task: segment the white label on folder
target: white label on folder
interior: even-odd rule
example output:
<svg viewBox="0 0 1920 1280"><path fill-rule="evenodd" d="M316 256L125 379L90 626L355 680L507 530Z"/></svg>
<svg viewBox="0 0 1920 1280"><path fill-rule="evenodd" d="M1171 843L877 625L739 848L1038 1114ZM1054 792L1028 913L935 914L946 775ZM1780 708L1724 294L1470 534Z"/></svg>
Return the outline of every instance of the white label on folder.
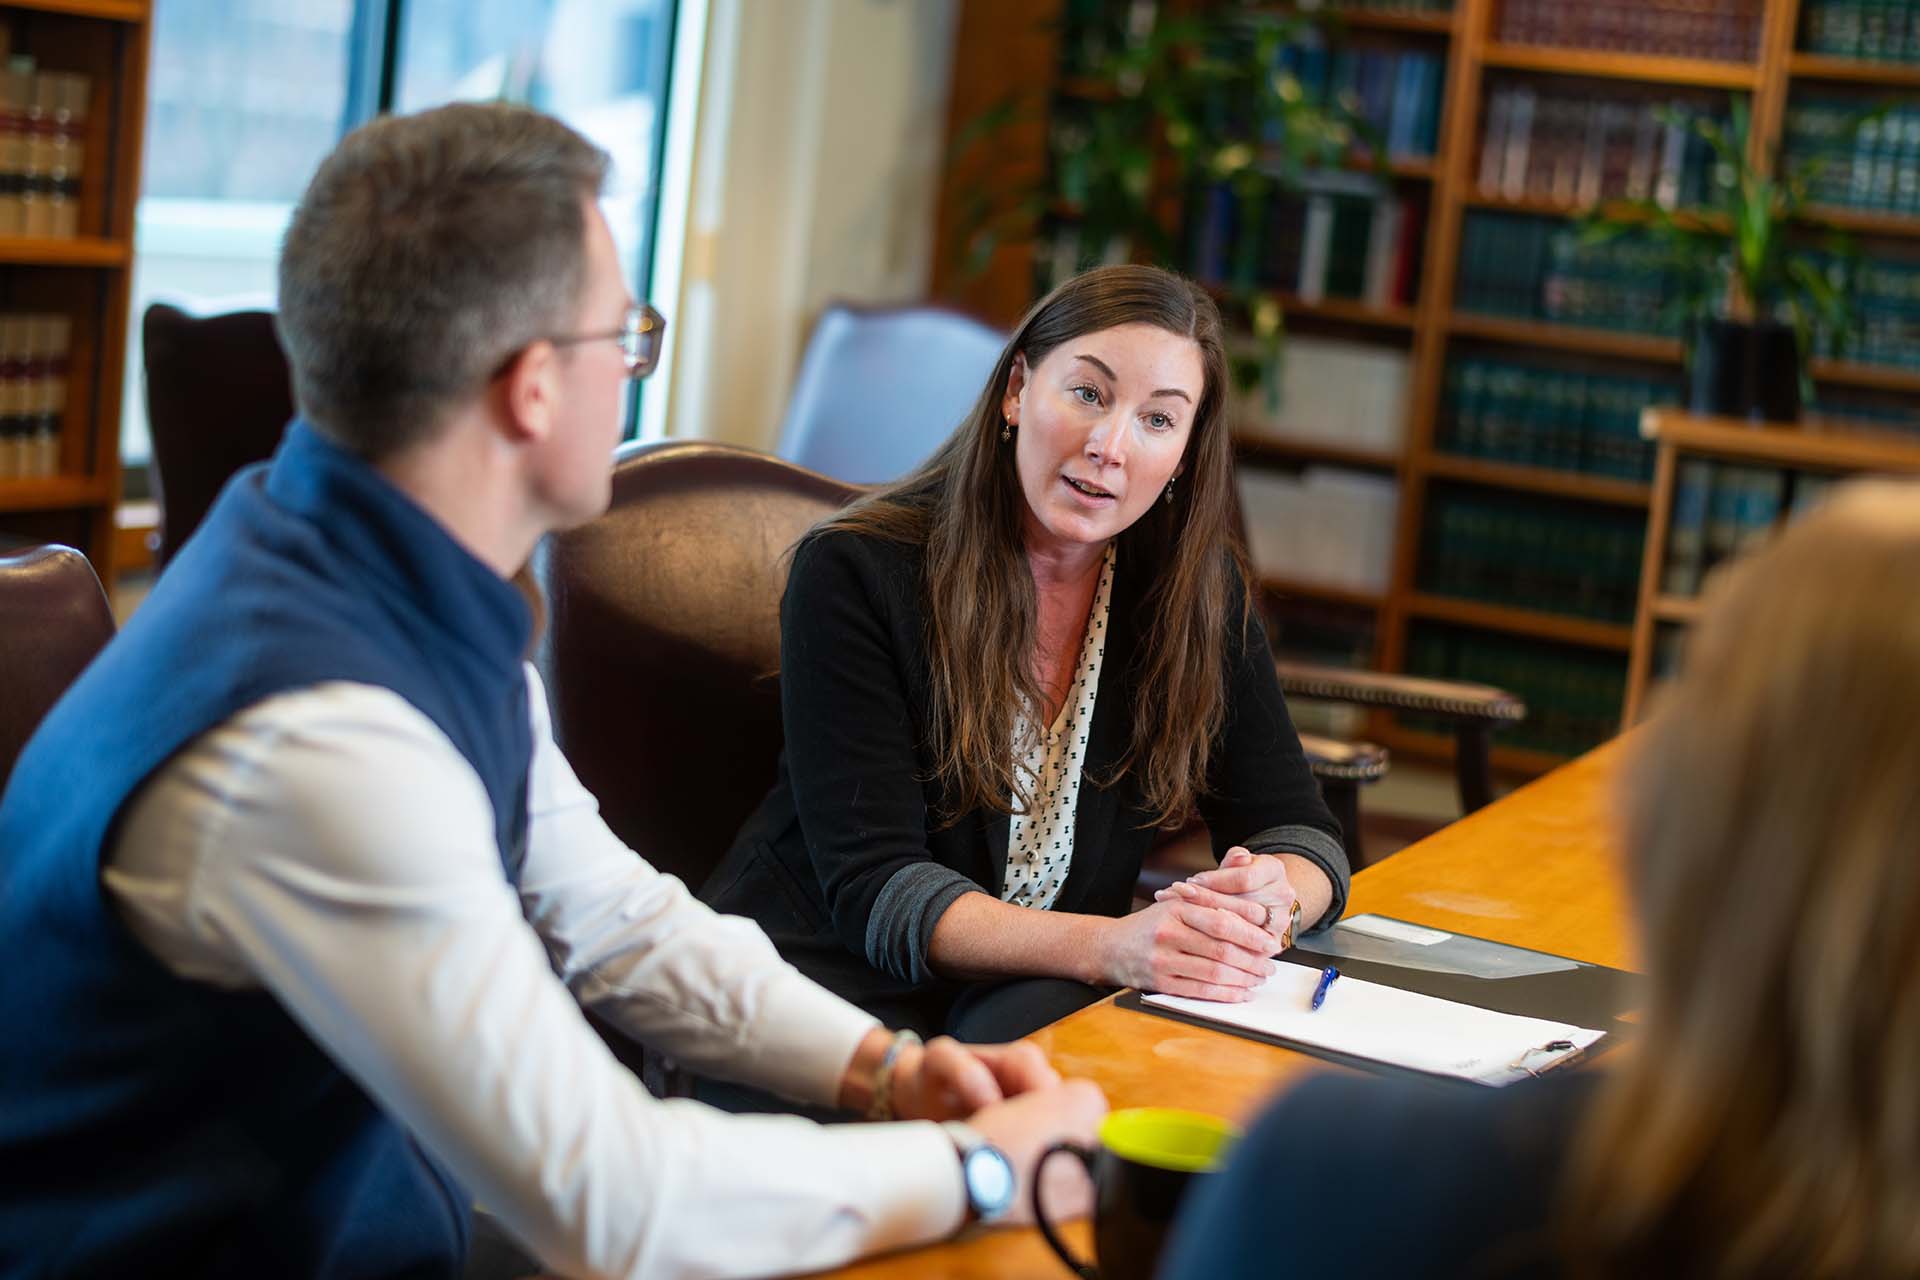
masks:
<svg viewBox="0 0 1920 1280"><path fill-rule="evenodd" d="M1368 914L1349 918L1340 922L1339 927L1375 937L1423 946L1428 946L1449 940L1453 936L1444 932L1380 916Z"/></svg>

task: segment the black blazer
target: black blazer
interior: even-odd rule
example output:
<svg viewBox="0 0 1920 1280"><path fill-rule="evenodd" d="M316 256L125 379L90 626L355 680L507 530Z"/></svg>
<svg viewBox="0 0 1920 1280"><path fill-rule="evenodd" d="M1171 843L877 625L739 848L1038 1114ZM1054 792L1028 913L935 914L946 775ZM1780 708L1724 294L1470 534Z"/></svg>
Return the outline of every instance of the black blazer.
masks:
<svg viewBox="0 0 1920 1280"><path fill-rule="evenodd" d="M938 1031L959 985L937 979L925 961L934 923L957 896L977 889L999 897L1007 860L1010 818L1004 813L976 810L941 828L930 815L946 810L928 749L931 701L920 548L868 536L832 530L808 537L797 549L782 606L781 693L786 740L775 786L700 892L717 909L754 918L800 971L892 1024ZM1258 619L1241 626L1236 612L1229 652L1229 714L1201 806L1219 856L1232 845L1303 854L1322 866L1335 888L1329 924L1344 906L1349 875L1337 823L1322 800L1289 719ZM1110 599L1108 637L1076 811L1073 861L1053 909L1120 917L1130 909L1133 884L1155 834L1132 780L1097 787L1126 749L1146 576L1130 566L1123 546Z"/></svg>

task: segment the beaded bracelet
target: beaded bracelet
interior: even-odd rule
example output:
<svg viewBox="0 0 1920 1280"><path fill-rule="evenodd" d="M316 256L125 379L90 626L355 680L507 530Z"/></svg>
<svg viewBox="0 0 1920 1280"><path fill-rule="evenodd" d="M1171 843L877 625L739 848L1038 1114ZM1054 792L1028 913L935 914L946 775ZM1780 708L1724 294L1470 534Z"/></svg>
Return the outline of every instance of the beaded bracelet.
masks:
<svg viewBox="0 0 1920 1280"><path fill-rule="evenodd" d="M920 1045L923 1039L909 1028L896 1031L874 1073L872 1098L865 1117L871 1121L884 1121L893 1119L893 1072L903 1049L910 1045Z"/></svg>

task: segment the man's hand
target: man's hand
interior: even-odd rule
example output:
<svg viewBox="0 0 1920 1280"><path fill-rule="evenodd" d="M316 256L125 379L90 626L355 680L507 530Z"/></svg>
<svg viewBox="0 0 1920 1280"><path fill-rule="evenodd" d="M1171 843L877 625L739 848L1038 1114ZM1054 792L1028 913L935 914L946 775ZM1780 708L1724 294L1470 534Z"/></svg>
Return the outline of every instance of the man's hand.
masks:
<svg viewBox="0 0 1920 1280"><path fill-rule="evenodd" d="M1000 1224L1031 1224L1033 1220L1032 1179L1041 1153L1055 1141L1070 1141L1092 1147L1109 1105L1098 1086L1087 1080L1075 1080L1042 1088L983 1109L970 1117L968 1123L1007 1156L1019 1183L1015 1199ZM1093 1205L1093 1188L1083 1166L1077 1160L1057 1159L1049 1163L1043 1193L1050 1222L1086 1215Z"/></svg>
<svg viewBox="0 0 1920 1280"><path fill-rule="evenodd" d="M1058 1086L1061 1078L1037 1047L1027 1042L993 1045L966 1045L946 1036L904 1051L894 1070L892 1092L894 1116L903 1119L961 1120L982 1108L1039 1089Z"/></svg>
<svg viewBox="0 0 1920 1280"><path fill-rule="evenodd" d="M901 1047L891 1068L890 1100L892 1114L899 1119L963 1119L981 1108L1021 1094L1058 1085L1060 1077L1036 1047L1028 1042L994 1045L966 1045L943 1035L923 1046L911 1044ZM859 1045L844 1077L838 1100L841 1108L864 1112L872 1102L877 1069L893 1039L891 1032L875 1027Z"/></svg>

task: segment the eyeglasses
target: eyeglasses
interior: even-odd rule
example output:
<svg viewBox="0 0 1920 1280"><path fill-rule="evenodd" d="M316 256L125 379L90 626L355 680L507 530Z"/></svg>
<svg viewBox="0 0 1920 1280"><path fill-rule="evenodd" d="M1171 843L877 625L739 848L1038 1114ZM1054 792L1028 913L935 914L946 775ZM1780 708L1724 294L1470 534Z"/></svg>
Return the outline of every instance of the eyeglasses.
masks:
<svg viewBox="0 0 1920 1280"><path fill-rule="evenodd" d="M619 329L611 331L552 337L547 340L556 346L611 340L619 343L625 359L627 377L636 380L649 376L657 366L664 340L665 318L651 306L643 303L629 308Z"/></svg>

